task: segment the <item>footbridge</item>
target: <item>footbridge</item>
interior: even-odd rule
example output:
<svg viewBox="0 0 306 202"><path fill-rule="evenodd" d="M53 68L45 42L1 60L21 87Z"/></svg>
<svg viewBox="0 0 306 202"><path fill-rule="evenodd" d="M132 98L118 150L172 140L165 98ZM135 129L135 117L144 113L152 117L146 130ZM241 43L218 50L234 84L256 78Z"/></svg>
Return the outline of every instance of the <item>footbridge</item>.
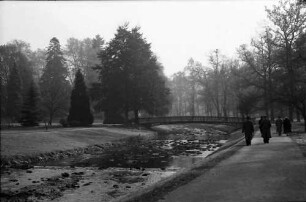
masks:
<svg viewBox="0 0 306 202"><path fill-rule="evenodd" d="M222 124L239 126L242 125L243 121L245 121L245 119L241 117L227 117L207 116L169 116L165 117L153 117L139 118L139 124L142 125L150 126L155 125L169 124L186 123L199 123L218 124Z"/></svg>

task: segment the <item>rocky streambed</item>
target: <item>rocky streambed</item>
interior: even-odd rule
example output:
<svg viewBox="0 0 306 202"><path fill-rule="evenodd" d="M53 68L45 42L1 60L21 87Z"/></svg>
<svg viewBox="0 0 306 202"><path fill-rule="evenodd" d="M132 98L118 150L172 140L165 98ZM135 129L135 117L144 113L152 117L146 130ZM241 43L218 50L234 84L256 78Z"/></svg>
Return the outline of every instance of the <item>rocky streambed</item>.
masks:
<svg viewBox="0 0 306 202"><path fill-rule="evenodd" d="M35 163L25 169L7 169L2 171L1 178L1 201L111 201L128 194L150 186L159 181L193 165L215 151L226 142L229 136L228 133L210 126L199 124L180 125L162 126L155 128L157 132L155 135L144 137L141 136L133 137L111 144L106 147L102 145L93 147L85 152L59 159L52 159L45 161ZM225 128L228 132L231 128Z"/></svg>

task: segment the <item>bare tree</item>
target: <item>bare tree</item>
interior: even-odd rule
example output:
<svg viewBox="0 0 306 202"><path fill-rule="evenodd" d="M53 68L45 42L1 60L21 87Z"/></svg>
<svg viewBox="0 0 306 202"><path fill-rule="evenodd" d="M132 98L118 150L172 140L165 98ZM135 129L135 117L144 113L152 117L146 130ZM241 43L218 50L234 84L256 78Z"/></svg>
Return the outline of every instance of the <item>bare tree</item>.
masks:
<svg viewBox="0 0 306 202"><path fill-rule="evenodd" d="M275 60L275 45L274 47L275 40L272 35L270 28L266 28L264 32L260 34L257 39L252 39L251 43L251 47L250 51L245 45L242 45L238 51L240 59L249 67L250 73L248 76L249 84L259 89L263 92L263 107L267 116L271 117L272 121L274 118L274 113L273 98L274 94L273 73L277 67Z"/></svg>
<svg viewBox="0 0 306 202"><path fill-rule="evenodd" d="M293 62L293 47L295 42L301 34L305 32L306 24L306 14L305 9L302 4L298 4L294 2L287 0L281 0L278 5L274 5L272 9L266 9L267 15L269 19L272 23L271 27L276 39L275 45L281 49L285 57L280 57L280 65L284 67L286 73L289 80L288 85L288 95L291 99L289 106L289 117L292 121L293 117L293 108L295 100L293 100L295 96L294 95L295 77L294 79L295 70Z"/></svg>

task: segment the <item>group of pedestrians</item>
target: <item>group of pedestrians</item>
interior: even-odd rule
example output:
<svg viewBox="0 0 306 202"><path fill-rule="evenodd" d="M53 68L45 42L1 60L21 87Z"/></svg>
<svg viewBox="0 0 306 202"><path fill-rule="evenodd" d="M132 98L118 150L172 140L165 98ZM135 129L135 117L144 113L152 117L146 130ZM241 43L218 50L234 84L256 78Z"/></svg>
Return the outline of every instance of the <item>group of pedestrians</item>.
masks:
<svg viewBox="0 0 306 202"><path fill-rule="evenodd" d="M271 125L272 127L270 120L266 117L268 116L261 116L261 117L258 123L262 139L263 138L263 143L267 144L269 143L269 139L272 137L271 134ZM247 146L251 145L251 141L254 135L254 127L253 123L250 119L250 117L245 118L247 119L243 124L242 131L245 135L246 144ZM287 134L290 132L291 132L291 123L289 119L286 117L283 121L280 116L279 116L277 120L275 122L276 130L278 135L281 136L283 130L284 133Z"/></svg>
<svg viewBox="0 0 306 202"><path fill-rule="evenodd" d="M282 133L282 129L283 131L283 133L287 134L291 132L292 132L291 129L292 125L291 127L291 122L289 118L286 117L283 121L280 116L279 116L277 120L275 121L276 129L277 132L280 137Z"/></svg>

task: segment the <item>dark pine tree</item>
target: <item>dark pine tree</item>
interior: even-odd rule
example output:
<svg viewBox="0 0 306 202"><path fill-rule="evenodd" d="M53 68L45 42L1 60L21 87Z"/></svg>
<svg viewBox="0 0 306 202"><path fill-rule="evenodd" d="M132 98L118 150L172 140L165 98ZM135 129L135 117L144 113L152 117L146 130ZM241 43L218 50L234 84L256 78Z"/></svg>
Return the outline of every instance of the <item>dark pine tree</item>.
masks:
<svg viewBox="0 0 306 202"><path fill-rule="evenodd" d="M68 71L64 56L58 39L54 37L50 41L49 46L47 50L46 67L43 69L43 73L40 79L40 89L42 101L42 105L45 112L46 112L46 116L49 116L49 124L52 124L53 118L57 116L61 116L67 112L68 111L70 90L70 85L67 79L68 75Z"/></svg>
<svg viewBox="0 0 306 202"><path fill-rule="evenodd" d="M22 111L20 122L22 126L37 126L39 122L39 109L38 105L39 101L39 93L36 85L34 81L32 81L29 89L25 99L23 103Z"/></svg>
<svg viewBox="0 0 306 202"><path fill-rule="evenodd" d="M7 86L7 108L6 110L7 116L10 120L10 122L14 122L19 121L22 104L22 84L20 75L15 63L14 64L11 70L10 69L10 73Z"/></svg>
<svg viewBox="0 0 306 202"><path fill-rule="evenodd" d="M75 76L74 86L71 95L71 103L69 112L68 121L69 125L74 126L84 126L91 125L93 122L93 116L90 109L90 103L89 98L84 80L84 78L80 70L81 69L78 69Z"/></svg>

